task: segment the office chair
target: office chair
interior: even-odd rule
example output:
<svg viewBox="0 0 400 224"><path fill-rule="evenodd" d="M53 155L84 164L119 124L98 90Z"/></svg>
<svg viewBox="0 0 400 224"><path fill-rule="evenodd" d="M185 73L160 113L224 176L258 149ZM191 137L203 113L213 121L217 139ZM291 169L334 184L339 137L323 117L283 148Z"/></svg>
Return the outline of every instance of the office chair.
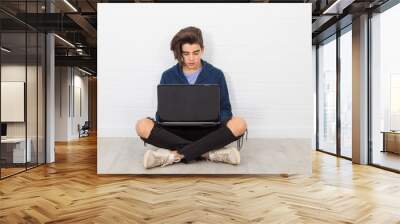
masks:
<svg viewBox="0 0 400 224"><path fill-rule="evenodd" d="M85 121L85 122L82 126L81 128L79 124L78 125L79 138L82 137L86 137L90 134L88 132L90 128L89 121Z"/></svg>

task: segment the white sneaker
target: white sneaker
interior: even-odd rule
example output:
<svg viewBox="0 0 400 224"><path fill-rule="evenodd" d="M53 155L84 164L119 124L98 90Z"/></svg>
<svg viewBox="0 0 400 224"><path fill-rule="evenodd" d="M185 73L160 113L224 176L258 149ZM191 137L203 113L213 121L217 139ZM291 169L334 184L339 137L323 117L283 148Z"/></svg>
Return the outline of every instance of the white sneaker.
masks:
<svg viewBox="0 0 400 224"><path fill-rule="evenodd" d="M240 164L240 154L237 148L233 147L228 147L230 148L224 148L216 150L210 151L209 154L209 160L211 161L218 162L222 162L231 164L236 165Z"/></svg>
<svg viewBox="0 0 400 224"><path fill-rule="evenodd" d="M144 155L144 168L146 168L146 169L155 167L160 166L164 166L172 164L176 162L179 162L180 160L179 158L175 158L174 154L169 150L158 148L160 149L154 150L147 150Z"/></svg>

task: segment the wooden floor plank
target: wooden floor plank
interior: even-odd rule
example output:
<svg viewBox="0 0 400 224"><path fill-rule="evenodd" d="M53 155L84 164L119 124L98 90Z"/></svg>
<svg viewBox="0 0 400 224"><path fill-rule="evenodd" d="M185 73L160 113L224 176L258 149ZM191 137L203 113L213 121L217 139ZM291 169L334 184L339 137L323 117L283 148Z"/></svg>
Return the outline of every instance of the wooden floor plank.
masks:
<svg viewBox="0 0 400 224"><path fill-rule="evenodd" d="M313 173L312 177L276 175L159 175L155 176L143 175L96 175L96 137L92 136L71 142L56 144L56 163L42 166L0 181L0 223L386 223L400 223L400 175L369 166L356 165L347 160L340 159L320 152L313 153Z"/></svg>

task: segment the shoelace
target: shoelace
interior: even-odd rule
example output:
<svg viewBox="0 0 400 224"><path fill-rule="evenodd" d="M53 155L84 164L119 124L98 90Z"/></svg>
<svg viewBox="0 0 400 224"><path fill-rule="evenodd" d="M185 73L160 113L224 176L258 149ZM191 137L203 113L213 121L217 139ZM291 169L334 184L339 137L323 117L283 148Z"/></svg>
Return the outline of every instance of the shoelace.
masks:
<svg viewBox="0 0 400 224"><path fill-rule="evenodd" d="M168 157L167 156L164 160L162 157L157 157L159 158L162 165L160 166L162 167L172 164L175 162L179 162L180 160L181 159L177 159L175 160L174 156L171 154L169 154Z"/></svg>
<svg viewBox="0 0 400 224"><path fill-rule="evenodd" d="M154 157L155 161L154 164L155 164L163 166L169 165L171 163L168 163L169 158L169 154L168 157L161 156L159 155L155 155L155 159Z"/></svg>
<svg viewBox="0 0 400 224"><path fill-rule="evenodd" d="M220 161L230 161L229 155L230 154L225 152L225 151L220 152L222 151L218 151L214 152L215 156L215 160Z"/></svg>

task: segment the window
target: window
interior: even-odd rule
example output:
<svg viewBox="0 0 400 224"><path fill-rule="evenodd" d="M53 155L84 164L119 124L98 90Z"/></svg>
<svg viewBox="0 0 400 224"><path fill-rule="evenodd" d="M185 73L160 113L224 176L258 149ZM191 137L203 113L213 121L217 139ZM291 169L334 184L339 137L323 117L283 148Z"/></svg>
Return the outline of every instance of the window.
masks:
<svg viewBox="0 0 400 224"><path fill-rule="evenodd" d="M319 118L318 131L318 146L320 150L326 151L332 153L336 153L336 83L336 40L334 36L331 40L319 46L318 51L318 102L318 114Z"/></svg>
<svg viewBox="0 0 400 224"><path fill-rule="evenodd" d="M372 68L371 75L371 119L372 151L371 158L373 164L397 170L400 170L400 76L400 65L399 61L400 55L400 32L398 32L398 26L400 22L400 4L399 4L379 14L375 14L371 19L371 38L372 42L371 57L372 61L371 64Z"/></svg>
<svg viewBox="0 0 400 224"><path fill-rule="evenodd" d="M343 31L340 37L340 119L341 123L340 127L341 141L340 154L345 157L352 158L352 38L351 25L345 30Z"/></svg>

